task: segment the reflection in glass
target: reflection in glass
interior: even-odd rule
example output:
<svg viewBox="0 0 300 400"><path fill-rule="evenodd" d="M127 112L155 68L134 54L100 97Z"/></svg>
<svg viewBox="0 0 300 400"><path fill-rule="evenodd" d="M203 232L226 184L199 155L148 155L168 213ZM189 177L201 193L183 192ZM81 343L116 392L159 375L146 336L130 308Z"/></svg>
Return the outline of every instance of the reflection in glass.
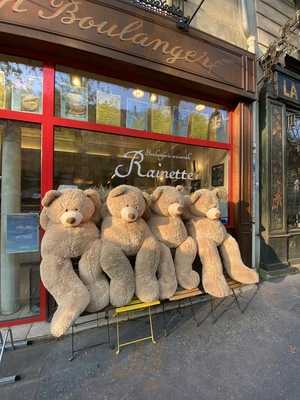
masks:
<svg viewBox="0 0 300 400"><path fill-rule="evenodd" d="M0 109L7 109L24 112L35 113L42 113L42 69L39 63L34 61L21 58L0 55Z"/></svg>
<svg viewBox="0 0 300 400"><path fill-rule="evenodd" d="M287 214L288 224L289 228L300 228L300 115L295 113L289 113L287 117Z"/></svg>
<svg viewBox="0 0 300 400"><path fill-rule="evenodd" d="M74 119L82 119L102 124L119 126L165 134L170 134L178 136L188 136L200 139L224 142L228 142L228 111L222 109L218 106L206 104L195 99L184 98L177 95L148 88L143 86L135 87L129 83L70 69L60 67L56 73L56 94L55 103L57 116ZM72 112L66 111L66 102L75 104Z"/></svg>
<svg viewBox="0 0 300 400"><path fill-rule="evenodd" d="M76 185L80 188L85 189L92 186L107 191L120 184L129 184L150 192L160 185L183 185L188 193L192 192L201 188L206 188L223 185L228 190L228 154L226 150L209 148L173 143L161 142L147 139L143 139L64 128L57 128L55 134L55 154L54 185L56 189L61 185ZM227 220L227 207L225 205L223 217Z"/></svg>
<svg viewBox="0 0 300 400"><path fill-rule="evenodd" d="M0 321L21 318L33 315L39 314L39 252L36 252L36 242L31 242L31 230L34 229L34 238L38 227L38 220L35 215L29 213L39 213L40 209L40 129L37 125L6 121L1 121L0 126L1 152L1 236L1 255L0 278L1 285L0 298ZM10 221L10 229L15 229L11 224L20 219L26 221L26 225L16 227L19 237L15 236L15 246L8 249L7 240L7 221Z"/></svg>

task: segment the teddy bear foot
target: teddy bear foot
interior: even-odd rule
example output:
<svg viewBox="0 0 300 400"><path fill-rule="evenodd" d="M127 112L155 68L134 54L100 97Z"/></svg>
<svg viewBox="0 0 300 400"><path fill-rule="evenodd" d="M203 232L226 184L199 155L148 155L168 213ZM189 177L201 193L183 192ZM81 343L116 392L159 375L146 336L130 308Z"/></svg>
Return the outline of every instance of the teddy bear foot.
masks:
<svg viewBox="0 0 300 400"><path fill-rule="evenodd" d="M231 294L230 289L223 275L218 277L215 275L213 276L203 276L202 280L202 284L205 292L213 296L213 297L222 298L227 296Z"/></svg>
<svg viewBox="0 0 300 400"><path fill-rule="evenodd" d="M259 282L259 276L255 270L247 267L244 265L239 265L231 268L227 268L227 271L231 278L238 282L246 284L254 284Z"/></svg>
<svg viewBox="0 0 300 400"><path fill-rule="evenodd" d="M169 299L169 298L173 296L176 291L177 287L177 281L175 281L171 283L165 283L160 281L159 284L159 296L161 300Z"/></svg>
<svg viewBox="0 0 300 400"><path fill-rule="evenodd" d="M181 287L188 290L193 289L198 287L200 283L200 279L199 274L195 271L191 271L190 274L184 275L186 274L178 275L177 276L178 282Z"/></svg>
<svg viewBox="0 0 300 400"><path fill-rule="evenodd" d="M88 313L89 312L97 312L103 309L107 306L109 305L110 298L109 293L109 284L107 280L106 279L101 282L100 282L87 286L88 289L91 297L90 302L87 308Z"/></svg>
<svg viewBox="0 0 300 400"><path fill-rule="evenodd" d="M137 287L136 291L136 295L140 301L144 302L148 302L155 301L159 299L159 285L157 281L147 285L144 282L143 286L142 284L139 290Z"/></svg>
<svg viewBox="0 0 300 400"><path fill-rule="evenodd" d="M66 333L70 327L72 323L76 318L77 314L76 312L72 312L68 310L59 307L54 316L52 320L50 330L52 335L56 337L60 337Z"/></svg>
<svg viewBox="0 0 300 400"><path fill-rule="evenodd" d="M128 304L131 302L134 295L135 289L134 285L127 282L115 282L111 279L110 288L110 303L115 307L120 307Z"/></svg>

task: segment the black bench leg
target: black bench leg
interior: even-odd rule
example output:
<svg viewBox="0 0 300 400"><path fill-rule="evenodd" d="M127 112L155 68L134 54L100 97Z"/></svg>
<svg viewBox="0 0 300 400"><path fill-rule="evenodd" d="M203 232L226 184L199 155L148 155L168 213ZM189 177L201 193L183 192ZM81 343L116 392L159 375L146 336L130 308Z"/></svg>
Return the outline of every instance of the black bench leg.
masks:
<svg viewBox="0 0 300 400"><path fill-rule="evenodd" d="M243 312L243 311L241 307L237 296L234 289L232 289L232 291L236 304L239 309L242 314Z"/></svg>
<svg viewBox="0 0 300 400"><path fill-rule="evenodd" d="M74 359L75 352L74 347L74 325L72 325L71 330L71 358L70 356L69 361L73 361Z"/></svg>
<svg viewBox="0 0 300 400"><path fill-rule="evenodd" d="M105 317L107 321L107 335L109 347L113 350L115 347L113 343L111 342L110 329L109 312L108 310L105 315Z"/></svg>
<svg viewBox="0 0 300 400"><path fill-rule="evenodd" d="M167 337L168 336L167 331L167 326L165 312L165 304L163 300L162 304L162 308L163 320L163 325L164 337Z"/></svg>
<svg viewBox="0 0 300 400"><path fill-rule="evenodd" d="M191 298L189 298L189 303L190 301L192 315L197 327L199 326L199 323L196 317L195 308L194 310L194 305Z"/></svg>

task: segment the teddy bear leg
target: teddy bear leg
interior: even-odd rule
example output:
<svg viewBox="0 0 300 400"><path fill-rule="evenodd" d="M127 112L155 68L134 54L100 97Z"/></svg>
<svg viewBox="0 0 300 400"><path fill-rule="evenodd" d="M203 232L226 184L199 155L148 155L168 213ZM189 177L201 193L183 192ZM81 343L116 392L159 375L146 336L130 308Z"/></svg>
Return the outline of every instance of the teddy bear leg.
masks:
<svg viewBox="0 0 300 400"><path fill-rule="evenodd" d="M220 298L228 296L230 294L230 290L228 285L223 274L222 263L218 251L217 247L214 241L204 238L200 238L202 239L198 239L198 249L199 255L202 265L202 284L205 292L210 294L215 297L219 297Z"/></svg>
<svg viewBox="0 0 300 400"><path fill-rule="evenodd" d="M90 302L87 308L87 312L94 312L99 311L104 308L109 304L109 283L107 278L103 272L100 264L100 260L102 248L102 240L96 240L92 245L82 256L79 262L79 274L81 279L88 289L90 294Z"/></svg>
<svg viewBox="0 0 300 400"><path fill-rule="evenodd" d="M158 268L158 273L159 291L160 299L167 299L173 296L176 291L177 287L177 282L174 264L171 252L169 248L164 244L160 243L161 250L160 255L160 260Z"/></svg>
<svg viewBox="0 0 300 400"><path fill-rule="evenodd" d="M48 291L52 294L58 305L58 307L53 317L51 324L51 332L54 336L59 337L67 331L71 325L86 308L90 301L89 291L81 281L75 272L74 272L71 260L51 255L46 255L42 260L40 269L42 282Z"/></svg>
<svg viewBox="0 0 300 400"><path fill-rule="evenodd" d="M231 235L227 234L224 241L220 247L222 256L226 270L230 277L236 281L242 283L249 284L253 284L259 282L259 277L257 273L254 269L249 268L243 263L238 245L235 239Z"/></svg>
<svg viewBox="0 0 300 400"><path fill-rule="evenodd" d="M160 256L160 246L158 242L152 237L147 237L144 241L136 257L135 268L136 295L141 301L146 302L154 301L159 299L159 285L158 281L156 277L156 273L158 268Z"/></svg>
<svg viewBox="0 0 300 400"><path fill-rule="evenodd" d="M133 269L127 257L124 253L121 248L107 241L102 241L102 248L100 260L101 266L103 270L109 277L111 279L110 284L110 302L113 306L118 307L123 306L131 302L134 295L135 287L135 281Z"/></svg>
<svg viewBox="0 0 300 400"><path fill-rule="evenodd" d="M192 289L198 287L200 280L199 274L193 270L193 263L195 259L197 251L196 243L193 238L189 236L187 239L178 246L176 250L174 263L175 263L176 274L179 285L185 289Z"/></svg>

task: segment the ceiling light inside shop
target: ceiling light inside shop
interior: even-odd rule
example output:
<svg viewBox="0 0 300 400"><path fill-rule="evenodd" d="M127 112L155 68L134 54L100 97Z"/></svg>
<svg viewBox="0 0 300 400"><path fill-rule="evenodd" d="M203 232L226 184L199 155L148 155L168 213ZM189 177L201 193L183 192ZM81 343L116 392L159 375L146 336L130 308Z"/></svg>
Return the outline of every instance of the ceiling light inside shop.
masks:
<svg viewBox="0 0 300 400"><path fill-rule="evenodd" d="M153 103L157 102L158 98L159 97L155 94L153 92L150 96L150 102Z"/></svg>
<svg viewBox="0 0 300 400"><path fill-rule="evenodd" d="M206 107L202 104L199 104L195 106L196 111L200 112L204 110L205 108Z"/></svg>
<svg viewBox="0 0 300 400"><path fill-rule="evenodd" d="M144 95L144 91L140 89L134 89L133 92L132 91L134 97L138 98L142 98Z"/></svg>
<svg viewBox="0 0 300 400"><path fill-rule="evenodd" d="M79 87L81 87L82 86L81 77L77 75L71 75L71 82L72 86Z"/></svg>

